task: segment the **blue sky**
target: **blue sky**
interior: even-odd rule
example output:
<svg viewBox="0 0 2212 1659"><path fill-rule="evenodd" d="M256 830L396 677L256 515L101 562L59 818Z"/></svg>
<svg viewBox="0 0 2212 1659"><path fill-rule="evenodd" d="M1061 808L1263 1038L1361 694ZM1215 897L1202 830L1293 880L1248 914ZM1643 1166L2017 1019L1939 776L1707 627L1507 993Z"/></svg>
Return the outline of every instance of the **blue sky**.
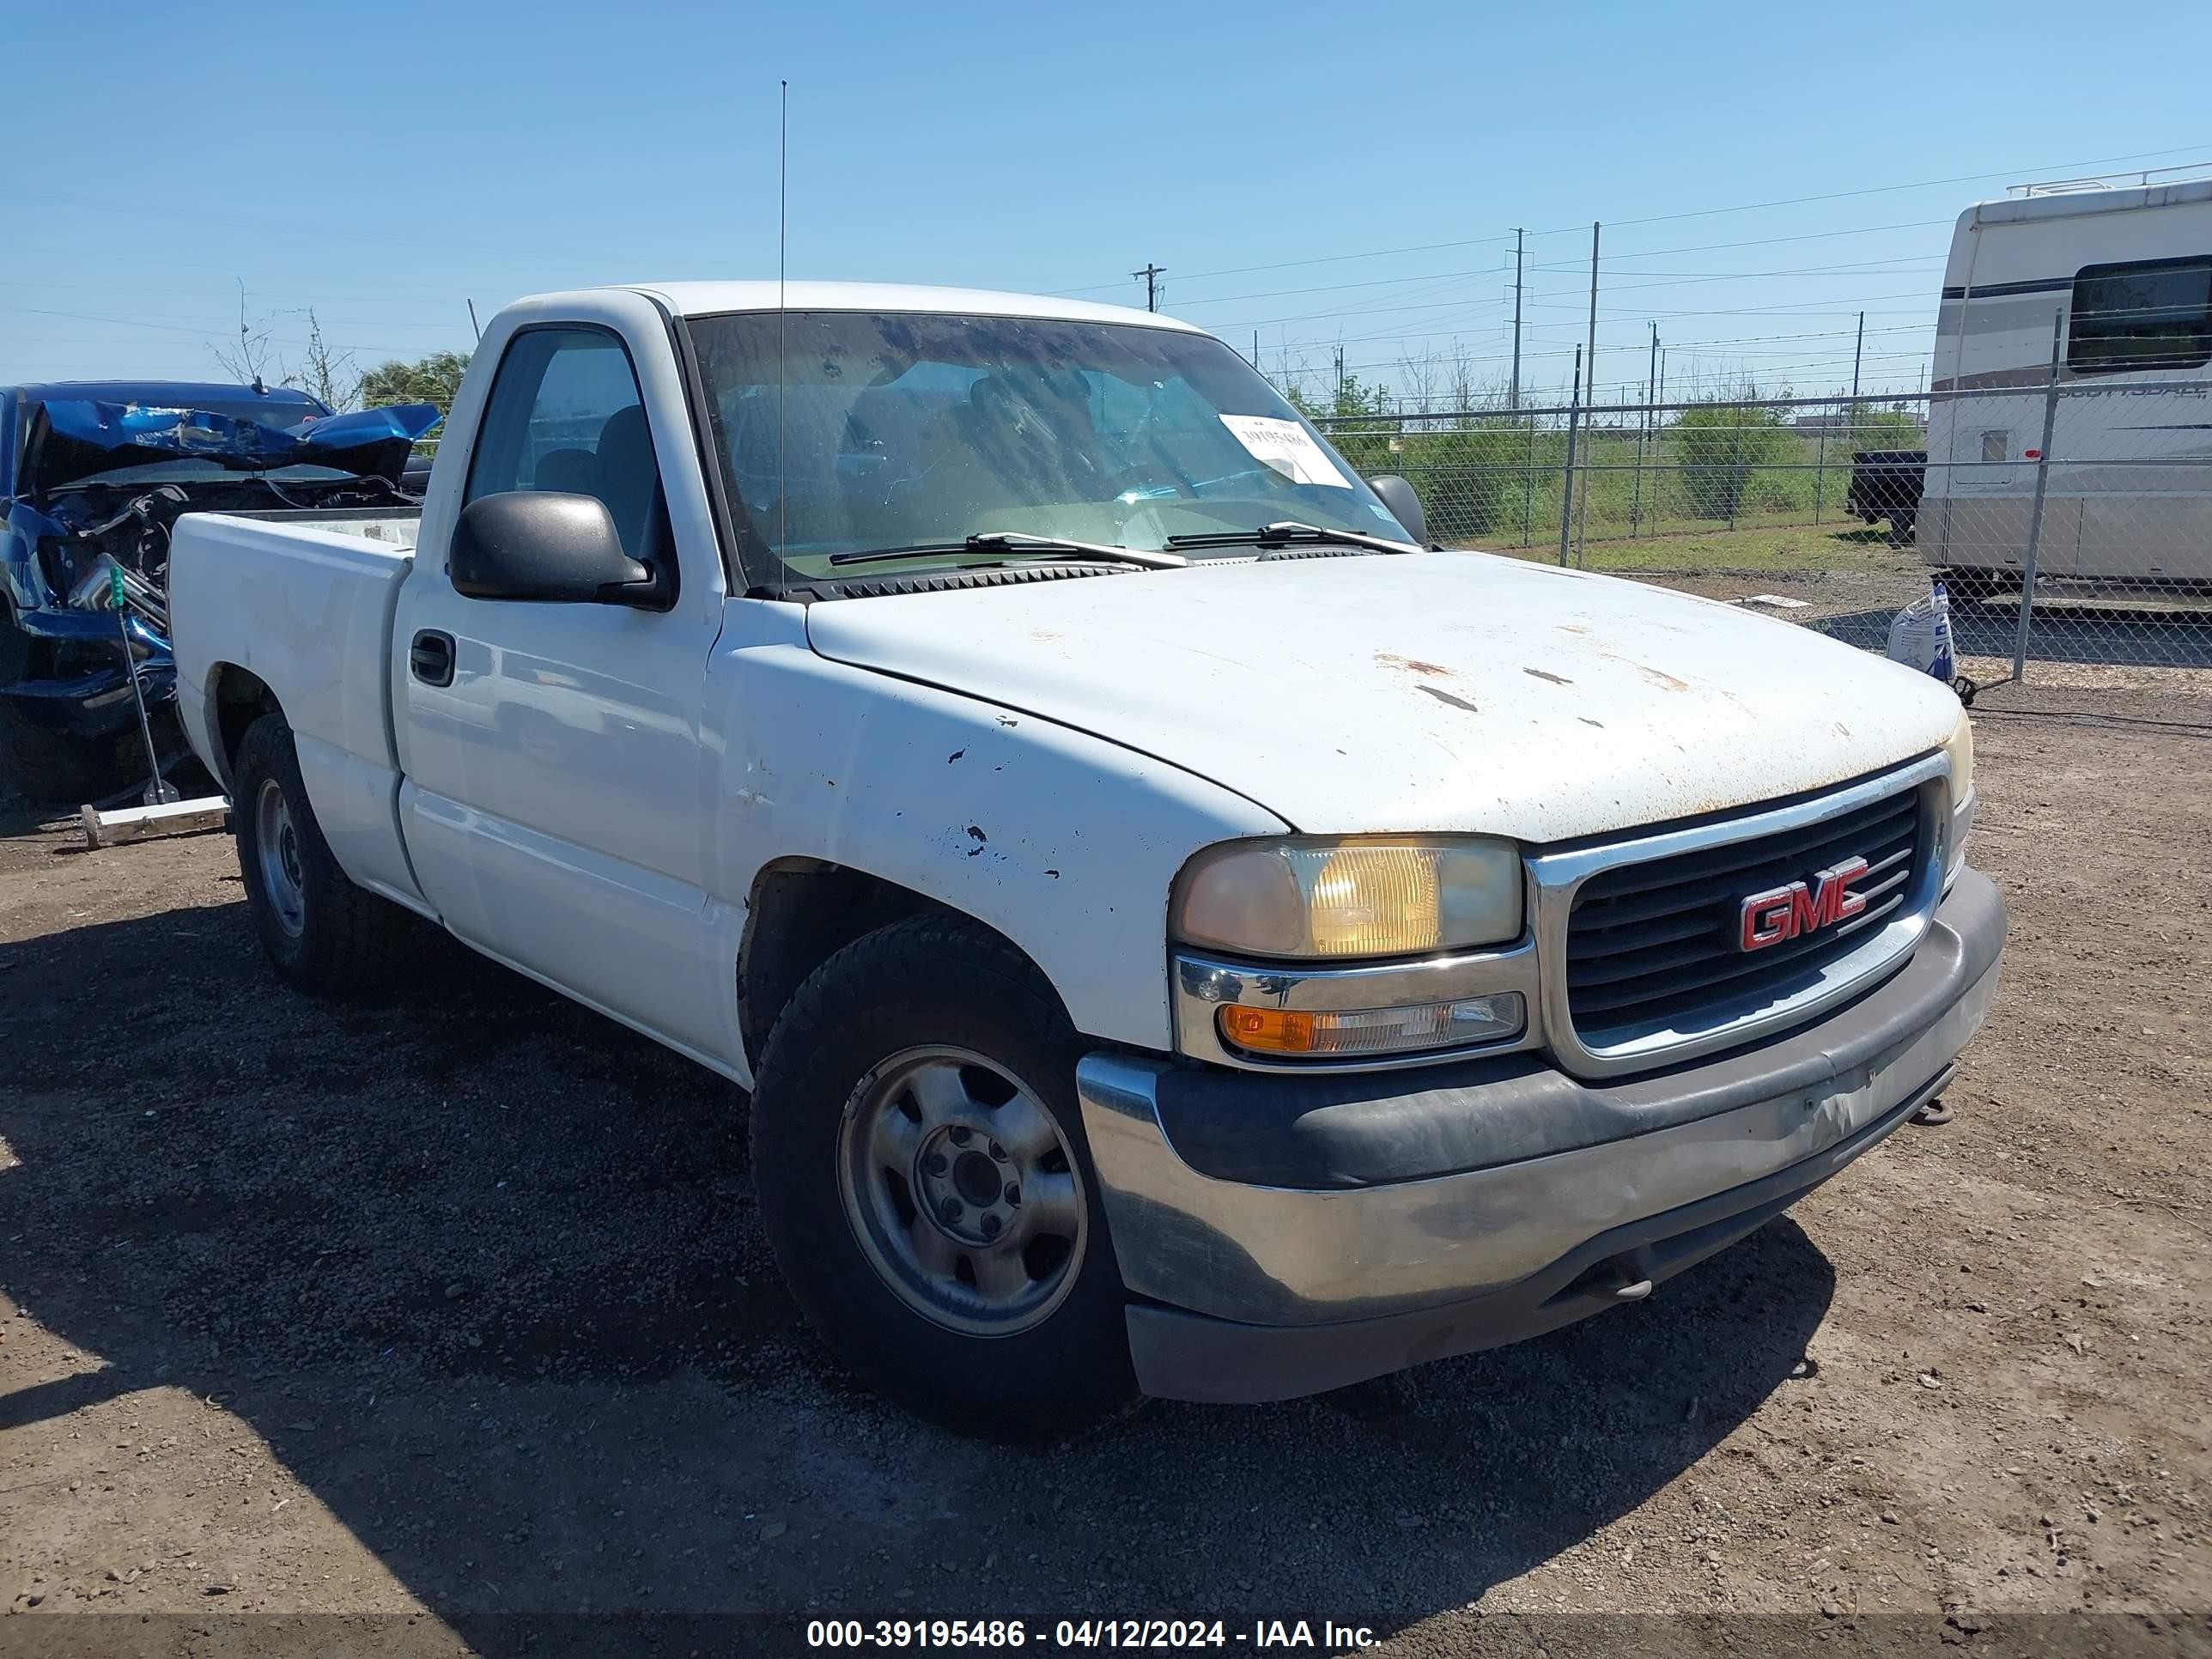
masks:
<svg viewBox="0 0 2212 1659"><path fill-rule="evenodd" d="M1584 325L1590 221L1604 221L1598 381L1610 391L1644 378L1650 319L1668 345L1669 386L1743 373L1805 392L1849 381L1855 313L1866 310L1868 386L1917 384L1952 219L2018 179L2212 160L2212 118L2185 66L2204 62L2212 20L2201 5L2132 5L2124 41L2084 27L2078 5L1985 5L1483 7L1424 0L1111 9L1091 5L623 6L547 0L539 4L133 8L15 4L7 27L16 161L1 181L0 381L80 375L206 375L246 305L280 357L297 362L311 306L332 343L362 365L469 343L468 299L486 316L516 294L592 283L775 273L777 80L792 81L790 264L793 276L943 282L1142 302L1133 269L1165 266L1166 308L1323 378L1339 346L1365 378L1407 382L1407 357L1463 356L1477 380L1504 380L1510 347L1511 228L1528 230L1527 383L1560 387Z"/></svg>

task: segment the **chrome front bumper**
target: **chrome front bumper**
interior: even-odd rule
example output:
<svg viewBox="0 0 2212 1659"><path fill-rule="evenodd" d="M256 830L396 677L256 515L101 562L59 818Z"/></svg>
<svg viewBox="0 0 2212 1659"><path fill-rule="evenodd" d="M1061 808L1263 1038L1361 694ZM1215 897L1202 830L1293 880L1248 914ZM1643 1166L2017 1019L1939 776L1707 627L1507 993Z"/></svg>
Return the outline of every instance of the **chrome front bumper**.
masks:
<svg viewBox="0 0 2212 1659"><path fill-rule="evenodd" d="M1128 1327L1140 1384L1164 1397L1243 1401L1291 1397L1546 1330L1628 1298L1753 1229L1881 1139L1941 1087L1993 997L2005 924L2002 900L1984 877L1964 872L1904 969L1838 1012L1748 1050L1637 1079L1580 1083L1526 1056L1349 1082L1194 1073L1162 1060L1099 1052L1078 1066L1079 1097L1117 1256L1132 1298Z"/></svg>

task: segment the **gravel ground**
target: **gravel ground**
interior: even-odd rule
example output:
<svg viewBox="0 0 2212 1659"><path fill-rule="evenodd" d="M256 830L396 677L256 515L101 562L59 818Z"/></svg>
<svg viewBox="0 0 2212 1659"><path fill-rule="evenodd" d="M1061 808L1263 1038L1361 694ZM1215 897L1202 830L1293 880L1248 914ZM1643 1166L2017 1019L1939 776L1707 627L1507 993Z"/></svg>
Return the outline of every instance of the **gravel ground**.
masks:
<svg viewBox="0 0 2212 1659"><path fill-rule="evenodd" d="M2079 693L2031 684L1977 705L1984 802L1977 855L2014 906L2004 988L1940 1128L1911 1128L1761 1232L1637 1304L1540 1340L1294 1404L1246 1410L1148 1404L1060 1445L1016 1449L952 1438L879 1406L837 1372L801 1327L769 1261L748 1188L741 1097L653 1045L431 937L406 988L367 1003L308 1003L276 987L250 938L229 840L215 835L82 854L64 826L15 822L0 848L0 996L10 1076L0 1096L0 1652L799 1650L805 1620L1203 1615L1237 1638L1272 1617L1369 1627L1406 1655L1935 1647L2212 1650L2212 1348L2204 1170L2211 1148L2212 702L2163 691Z"/></svg>
<svg viewBox="0 0 2212 1659"><path fill-rule="evenodd" d="M2039 595L2022 669L2027 682L2048 690L2145 691L2158 698L2212 698L2212 602L2201 595L2059 587ZM1753 607L1812 627L1865 649L1882 650L1896 611L1927 592L1931 572L1916 562L1868 570L1775 571L1711 569L1624 572L1658 585L1741 604L1759 595L1799 601L1799 605ZM1977 599L1953 595L1951 605L1958 670L1983 686L2009 679L2019 621L2018 596Z"/></svg>

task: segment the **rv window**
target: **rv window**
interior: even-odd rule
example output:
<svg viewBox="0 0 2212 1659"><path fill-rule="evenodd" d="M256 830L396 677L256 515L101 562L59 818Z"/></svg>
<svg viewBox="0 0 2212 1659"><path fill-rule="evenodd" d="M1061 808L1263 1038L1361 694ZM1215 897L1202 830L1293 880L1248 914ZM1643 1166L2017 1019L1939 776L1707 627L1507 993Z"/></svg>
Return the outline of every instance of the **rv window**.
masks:
<svg viewBox="0 0 2212 1659"><path fill-rule="evenodd" d="M2077 374L2197 368L2212 360L2212 257L2086 267L2077 276L2073 288L2067 364Z"/></svg>

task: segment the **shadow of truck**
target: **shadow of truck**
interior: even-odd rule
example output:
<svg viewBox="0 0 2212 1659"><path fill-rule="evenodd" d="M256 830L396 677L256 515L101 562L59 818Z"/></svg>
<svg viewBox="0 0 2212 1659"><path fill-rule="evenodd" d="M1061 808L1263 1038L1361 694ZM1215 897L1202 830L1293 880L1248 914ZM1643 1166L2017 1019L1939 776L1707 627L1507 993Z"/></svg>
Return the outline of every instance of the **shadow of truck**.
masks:
<svg viewBox="0 0 2212 1659"><path fill-rule="evenodd" d="M740 1096L647 1042L434 938L407 988L376 1001L315 1004L283 992L265 973L239 902L78 926L9 945L9 1086L0 1125L19 1162L0 1171L0 1290L106 1369L0 1395L0 1430L26 1445L79 1409L136 1389L181 1389L241 1419L416 1601L485 1651L603 1651L635 1642L599 1619L679 1614L668 1638L698 1644L746 1629L782 1651L808 1617L1077 1616L1139 1612L1356 1618L1386 1630L1456 1606L1585 1538L1672 1480L1779 1388L1813 1387L1803 1352L1834 1288L1827 1261L1786 1218L1633 1306L1543 1339L1300 1402L1249 1409L1150 1404L1054 1447L1008 1448L953 1437L878 1405L835 1370L799 1323L770 1262L749 1192ZM212 1493L184 1506L204 1553L240 1520Z"/></svg>

